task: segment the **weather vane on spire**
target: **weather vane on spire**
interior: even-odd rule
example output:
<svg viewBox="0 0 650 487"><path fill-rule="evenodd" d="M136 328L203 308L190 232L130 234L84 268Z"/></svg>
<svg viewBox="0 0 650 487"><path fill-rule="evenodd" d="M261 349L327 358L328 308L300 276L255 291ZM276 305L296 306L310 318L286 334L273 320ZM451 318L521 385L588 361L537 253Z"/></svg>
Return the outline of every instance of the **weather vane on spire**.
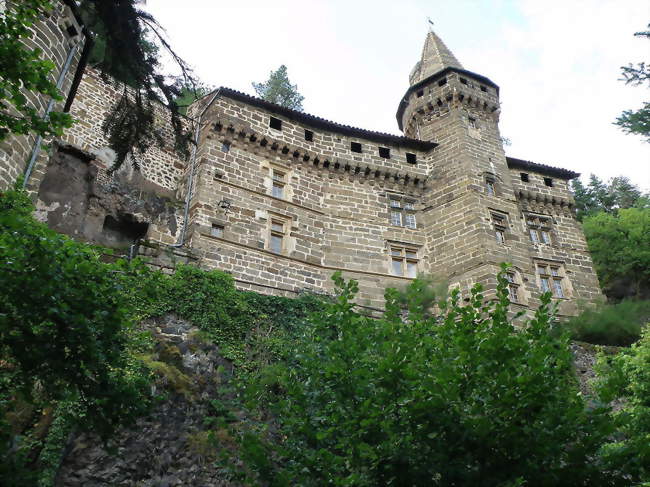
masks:
<svg viewBox="0 0 650 487"><path fill-rule="evenodd" d="M432 27L434 24L430 17L427 17L427 21L429 25L428 28L429 28L429 32L432 32Z"/></svg>

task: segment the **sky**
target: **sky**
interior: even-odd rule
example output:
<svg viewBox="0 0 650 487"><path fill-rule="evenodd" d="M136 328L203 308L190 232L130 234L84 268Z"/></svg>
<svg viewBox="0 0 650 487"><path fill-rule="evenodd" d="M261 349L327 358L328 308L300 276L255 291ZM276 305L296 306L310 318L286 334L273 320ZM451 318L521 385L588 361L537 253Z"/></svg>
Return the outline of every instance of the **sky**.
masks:
<svg viewBox="0 0 650 487"><path fill-rule="evenodd" d="M251 83L265 81L271 71L285 63L290 78L305 98L304 111L333 121L371 130L399 134L395 116L399 101L408 87L408 74L419 59L429 25L427 17L434 22L433 28L467 70L489 77L501 88L501 135L511 140L506 155L581 172L584 181L591 172L605 180L623 174L645 190L650 190L650 145L637 136L627 135L612 123L623 109L637 109L650 98L649 88L627 86L620 79L620 66L650 60L650 40L632 36L650 23L650 2L646 0L319 0L250 0L235 2L208 0L148 0L146 8L164 27L175 50L194 67L197 74L207 85L227 87L254 94Z"/></svg>

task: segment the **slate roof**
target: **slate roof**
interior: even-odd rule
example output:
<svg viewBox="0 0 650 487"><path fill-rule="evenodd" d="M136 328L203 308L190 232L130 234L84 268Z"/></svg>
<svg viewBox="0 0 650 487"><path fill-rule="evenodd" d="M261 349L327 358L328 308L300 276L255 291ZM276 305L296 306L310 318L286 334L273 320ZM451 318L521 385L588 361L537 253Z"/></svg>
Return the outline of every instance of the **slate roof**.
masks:
<svg viewBox="0 0 650 487"><path fill-rule="evenodd" d="M523 169L568 180L576 178L581 174L570 170L524 160L510 157L505 157L509 168L518 169Z"/></svg>

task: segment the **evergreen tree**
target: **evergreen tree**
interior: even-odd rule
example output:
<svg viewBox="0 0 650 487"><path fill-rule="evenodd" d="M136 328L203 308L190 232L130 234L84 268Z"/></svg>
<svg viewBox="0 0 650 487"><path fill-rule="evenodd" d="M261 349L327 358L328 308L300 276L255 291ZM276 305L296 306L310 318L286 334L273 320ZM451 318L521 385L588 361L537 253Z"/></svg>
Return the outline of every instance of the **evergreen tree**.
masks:
<svg viewBox="0 0 650 487"><path fill-rule="evenodd" d="M297 85L292 85L287 74L287 66L281 65L277 70L271 72L267 81L263 83L252 83L253 88L258 96L265 100L293 110L303 111L302 102L305 98L297 91Z"/></svg>
<svg viewBox="0 0 650 487"><path fill-rule="evenodd" d="M577 215L578 220L582 221L586 216L595 214L599 212L614 213L618 210L635 207L643 208L648 206L643 202L647 199L647 195L643 195L639 188L630 182L629 178L622 176L612 178L609 183L605 183L592 173L587 186L583 185L581 181L576 179L571 182L576 203Z"/></svg>
<svg viewBox="0 0 650 487"><path fill-rule="evenodd" d="M643 106L637 110L626 110L619 116L614 124L620 127L625 133L640 135L645 138L645 141L650 143L650 102L644 102ZM621 67L623 79L626 84L630 84L634 86L642 85L647 82L650 87L650 65L646 65L645 61L636 65L630 64L627 66ZM638 32L633 35L650 39L650 30L643 32ZM650 29L650 23L647 27Z"/></svg>

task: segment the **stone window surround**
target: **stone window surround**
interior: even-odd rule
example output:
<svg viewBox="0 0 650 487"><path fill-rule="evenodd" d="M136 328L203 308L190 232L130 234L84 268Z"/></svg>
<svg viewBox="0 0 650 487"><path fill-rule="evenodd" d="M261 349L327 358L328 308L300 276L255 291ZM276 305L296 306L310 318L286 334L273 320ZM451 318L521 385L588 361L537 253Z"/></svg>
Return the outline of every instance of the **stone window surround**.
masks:
<svg viewBox="0 0 650 487"><path fill-rule="evenodd" d="M417 200L402 194L394 193L387 193L388 201L389 221L391 226L395 226L403 228L413 229L417 229L417 222L415 205Z"/></svg>
<svg viewBox="0 0 650 487"><path fill-rule="evenodd" d="M404 277L412 279L417 277L418 269L418 264L420 260L419 253L420 246L413 244L394 241L387 241L387 252L389 256L388 267L388 275L399 277ZM396 272L396 266L400 266L400 271Z"/></svg>
<svg viewBox="0 0 650 487"><path fill-rule="evenodd" d="M262 173L264 177L263 181L266 195L284 201L292 202L293 197L293 189L290 183L293 175L291 168L283 164L266 160L263 160L261 164ZM278 188L281 188L281 196L278 196ZM280 178L276 177L280 174Z"/></svg>
<svg viewBox="0 0 650 487"><path fill-rule="evenodd" d="M491 224L493 233L495 237L497 243L501 245L505 245L507 240L506 235L507 235L509 226L508 221L508 214L497 210L489 209L490 219Z"/></svg>
<svg viewBox="0 0 650 487"><path fill-rule="evenodd" d="M533 266L537 287L540 293L551 291L553 299L572 299L573 291L570 280L568 279L566 269L563 262L540 259L534 259Z"/></svg>
<svg viewBox="0 0 650 487"><path fill-rule="evenodd" d="M480 174L482 184L482 192L487 196L497 197L501 195L502 192L501 187L502 182L500 177L496 174L489 171L485 171Z"/></svg>
<svg viewBox="0 0 650 487"><path fill-rule="evenodd" d="M553 229L555 222L551 215L543 214L532 212L525 212L523 215L525 230L530 241L535 245L553 245L554 241L553 234Z"/></svg>

